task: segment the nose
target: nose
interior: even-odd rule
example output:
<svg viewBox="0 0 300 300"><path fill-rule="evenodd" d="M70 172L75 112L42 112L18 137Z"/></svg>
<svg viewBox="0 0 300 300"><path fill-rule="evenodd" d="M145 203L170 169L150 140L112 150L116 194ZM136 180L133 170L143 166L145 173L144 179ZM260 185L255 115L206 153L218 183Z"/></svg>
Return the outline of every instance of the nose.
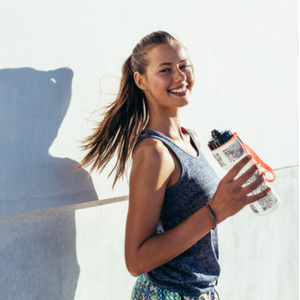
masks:
<svg viewBox="0 0 300 300"><path fill-rule="evenodd" d="M179 67L176 67L175 70L174 75L174 79L176 82L179 81L185 81L187 78L186 74L183 72L182 71Z"/></svg>

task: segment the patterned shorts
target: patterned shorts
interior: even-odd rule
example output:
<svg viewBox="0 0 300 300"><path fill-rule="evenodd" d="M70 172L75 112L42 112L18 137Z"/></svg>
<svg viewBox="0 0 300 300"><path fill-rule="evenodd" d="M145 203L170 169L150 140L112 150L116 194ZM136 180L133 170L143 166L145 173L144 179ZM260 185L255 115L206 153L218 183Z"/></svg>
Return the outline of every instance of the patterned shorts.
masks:
<svg viewBox="0 0 300 300"><path fill-rule="evenodd" d="M131 300L219 300L219 297L217 293L214 289L206 293L202 294L198 296L188 296L180 295L179 293L171 291L166 289L160 288L154 285L146 279L145 275L141 275L137 280L131 295Z"/></svg>

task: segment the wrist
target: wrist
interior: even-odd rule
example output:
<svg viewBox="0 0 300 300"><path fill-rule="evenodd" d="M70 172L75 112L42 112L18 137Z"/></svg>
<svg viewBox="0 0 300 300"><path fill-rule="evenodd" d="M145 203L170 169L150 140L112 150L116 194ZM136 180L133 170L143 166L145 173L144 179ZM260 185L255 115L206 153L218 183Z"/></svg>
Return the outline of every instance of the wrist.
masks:
<svg viewBox="0 0 300 300"><path fill-rule="evenodd" d="M215 217L212 211L208 202L206 202L206 206L208 210L211 220L212 224L212 229L215 230L217 226L216 218Z"/></svg>
<svg viewBox="0 0 300 300"><path fill-rule="evenodd" d="M216 223L216 225L219 225L223 220L224 222L224 220L221 215L223 215L218 212L218 210L215 205L214 196L208 203L211 211L215 219Z"/></svg>

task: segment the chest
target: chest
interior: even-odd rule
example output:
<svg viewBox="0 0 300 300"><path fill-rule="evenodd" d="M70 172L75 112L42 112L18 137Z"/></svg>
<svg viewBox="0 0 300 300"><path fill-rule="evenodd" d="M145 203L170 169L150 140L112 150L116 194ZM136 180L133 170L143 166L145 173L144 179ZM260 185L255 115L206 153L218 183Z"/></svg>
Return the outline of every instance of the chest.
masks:
<svg viewBox="0 0 300 300"><path fill-rule="evenodd" d="M199 209L204 206L206 202L210 201L216 190L220 180L217 174L207 161L201 152L199 158L194 158L186 157L186 159L181 157L180 161L182 162L182 172L176 184L166 191L164 202L161 214L162 218L167 221L173 219L178 224L187 218Z"/></svg>

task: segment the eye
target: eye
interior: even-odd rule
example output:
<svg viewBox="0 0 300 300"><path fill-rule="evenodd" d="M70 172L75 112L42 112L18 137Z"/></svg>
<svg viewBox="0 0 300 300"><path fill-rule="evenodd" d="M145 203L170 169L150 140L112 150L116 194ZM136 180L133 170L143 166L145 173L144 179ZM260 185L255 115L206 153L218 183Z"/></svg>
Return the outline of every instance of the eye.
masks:
<svg viewBox="0 0 300 300"><path fill-rule="evenodd" d="M160 72L164 73L162 72L168 72L172 69L168 68L166 68L160 71Z"/></svg>
<svg viewBox="0 0 300 300"><path fill-rule="evenodd" d="M184 65L179 68L181 69L190 69L191 66L189 65Z"/></svg>

